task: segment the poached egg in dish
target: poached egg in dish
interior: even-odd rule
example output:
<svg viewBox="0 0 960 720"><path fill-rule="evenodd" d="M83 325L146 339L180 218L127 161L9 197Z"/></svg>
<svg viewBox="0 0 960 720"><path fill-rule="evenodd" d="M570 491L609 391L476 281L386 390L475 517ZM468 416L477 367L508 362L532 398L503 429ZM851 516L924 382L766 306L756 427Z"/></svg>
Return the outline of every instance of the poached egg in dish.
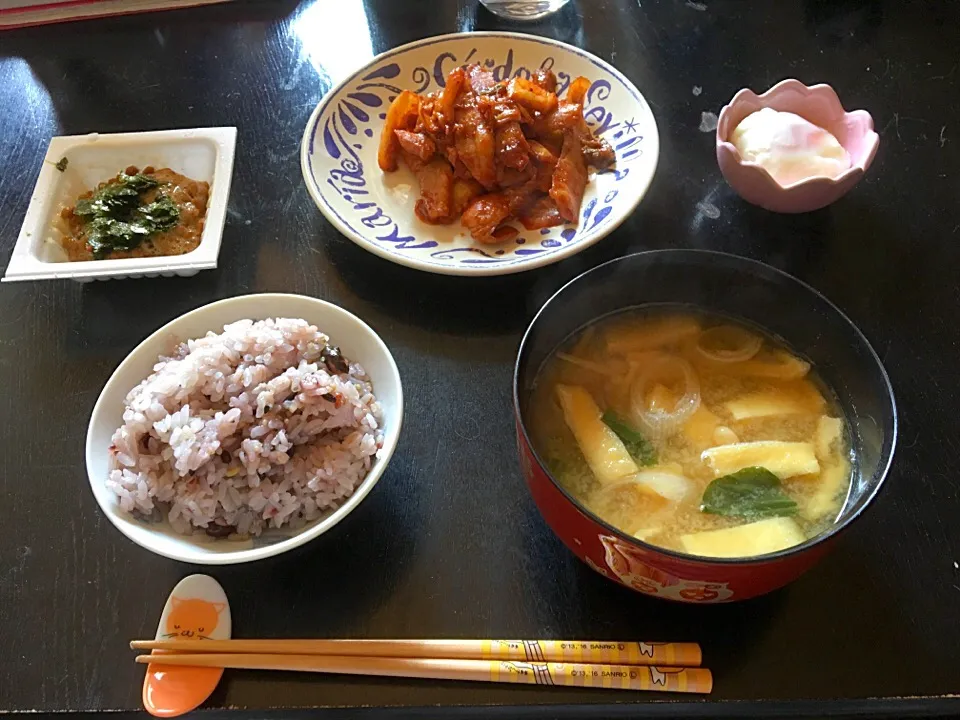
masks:
<svg viewBox="0 0 960 720"><path fill-rule="evenodd" d="M836 178L852 166L849 155L833 134L796 114L767 108L763 108L749 115L741 121L731 135L731 140L744 161L756 163L768 171L779 185L786 186L814 177Z"/></svg>

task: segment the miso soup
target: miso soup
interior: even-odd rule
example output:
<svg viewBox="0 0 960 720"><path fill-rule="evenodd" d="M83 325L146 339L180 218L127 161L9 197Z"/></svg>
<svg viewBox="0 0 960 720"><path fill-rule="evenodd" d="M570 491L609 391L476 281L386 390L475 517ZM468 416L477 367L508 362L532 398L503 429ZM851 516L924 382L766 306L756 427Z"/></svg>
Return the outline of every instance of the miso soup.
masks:
<svg viewBox="0 0 960 720"><path fill-rule="evenodd" d="M628 311L599 321L568 341L546 361L536 380L529 411L529 428L535 449L559 483L593 514L624 532L651 544L694 555L714 557L746 557L782 550L819 534L834 522L849 490L852 466L848 429L835 399L807 361L759 330L721 317L685 312Z"/></svg>

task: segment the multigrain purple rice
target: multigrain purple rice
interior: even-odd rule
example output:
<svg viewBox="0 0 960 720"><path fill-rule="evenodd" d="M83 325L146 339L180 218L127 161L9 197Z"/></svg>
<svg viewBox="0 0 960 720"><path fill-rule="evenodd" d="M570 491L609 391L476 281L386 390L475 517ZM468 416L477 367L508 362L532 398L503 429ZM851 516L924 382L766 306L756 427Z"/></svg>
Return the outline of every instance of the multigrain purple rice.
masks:
<svg viewBox="0 0 960 720"><path fill-rule="evenodd" d="M223 327L224 332L181 343L171 356L161 356L151 375L126 395L122 426L113 434L107 483L124 510L145 518L163 513L173 528L182 533L205 533L214 537L258 535L268 528L299 527L336 507L351 495L366 475L383 443L382 412L363 367L342 357L329 338L304 320L279 318L260 321L242 320Z"/></svg>

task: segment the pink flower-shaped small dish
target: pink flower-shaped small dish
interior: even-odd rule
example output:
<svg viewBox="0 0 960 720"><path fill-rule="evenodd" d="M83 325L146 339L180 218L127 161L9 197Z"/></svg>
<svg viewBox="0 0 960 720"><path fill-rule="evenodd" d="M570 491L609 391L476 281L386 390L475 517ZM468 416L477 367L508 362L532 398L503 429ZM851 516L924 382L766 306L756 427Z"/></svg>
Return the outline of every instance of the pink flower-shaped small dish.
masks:
<svg viewBox="0 0 960 720"><path fill-rule="evenodd" d="M772 211L786 213L809 212L829 205L849 191L863 176L875 157L879 143L871 115L865 110L845 111L834 89L826 84L807 86L795 79L787 79L778 83L760 96L749 89L741 89L721 111L716 132L716 153L721 172L729 184L748 202ZM741 121L752 113L763 108L791 112L832 133L850 156L851 167L836 178L814 177L782 187L760 164L743 160L730 138Z"/></svg>

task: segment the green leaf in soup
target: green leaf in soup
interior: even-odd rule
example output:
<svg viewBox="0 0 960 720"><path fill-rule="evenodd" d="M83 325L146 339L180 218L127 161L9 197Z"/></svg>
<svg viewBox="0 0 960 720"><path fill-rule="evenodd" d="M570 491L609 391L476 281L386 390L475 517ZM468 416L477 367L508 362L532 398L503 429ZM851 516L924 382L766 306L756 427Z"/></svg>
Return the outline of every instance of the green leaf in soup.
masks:
<svg viewBox="0 0 960 720"><path fill-rule="evenodd" d="M752 520L771 517L796 515L798 511L797 503L785 493L777 476L764 467L749 467L713 480L704 492L701 507L702 512L719 515L741 517Z"/></svg>
<svg viewBox="0 0 960 720"><path fill-rule="evenodd" d="M602 415L602 420L618 437L623 443L629 454L642 466L654 466L657 462L657 453L651 442L640 433L631 427L614 412L608 410Z"/></svg>

